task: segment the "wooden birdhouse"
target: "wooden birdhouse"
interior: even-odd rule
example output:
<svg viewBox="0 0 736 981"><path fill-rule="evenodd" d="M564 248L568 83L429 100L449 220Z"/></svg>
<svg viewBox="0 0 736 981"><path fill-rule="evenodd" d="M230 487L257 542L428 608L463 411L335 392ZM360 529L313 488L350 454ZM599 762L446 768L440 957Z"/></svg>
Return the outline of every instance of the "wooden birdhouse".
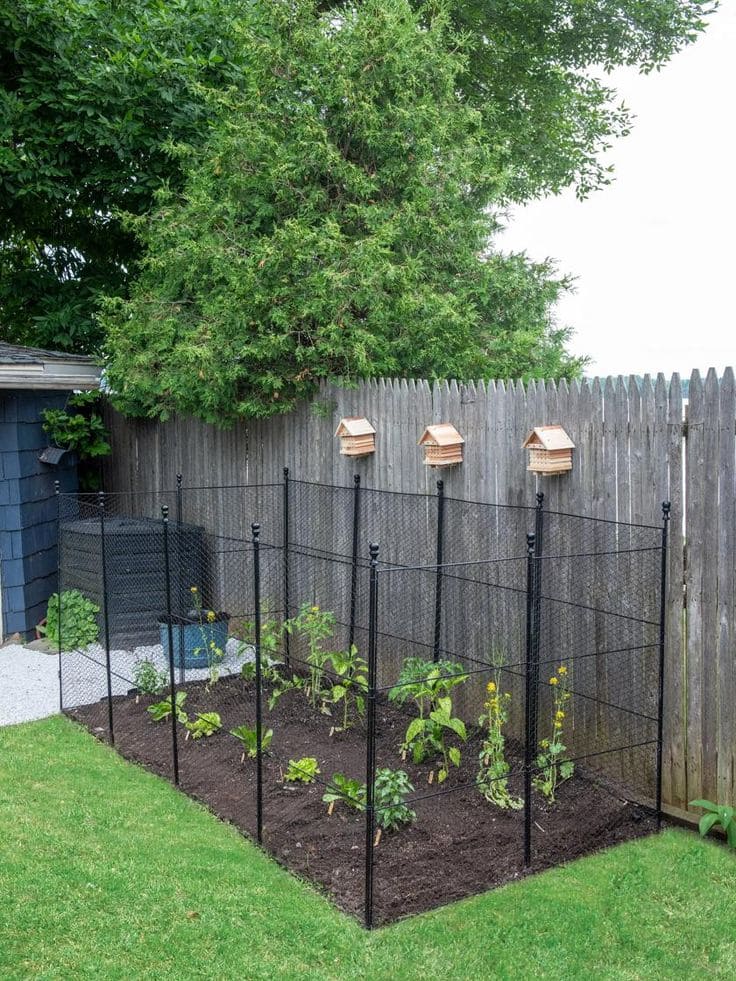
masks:
<svg viewBox="0 0 736 981"><path fill-rule="evenodd" d="M574 444L561 425L536 426L527 437L522 447L529 450L529 459L527 470L544 475L558 474L572 470L572 452Z"/></svg>
<svg viewBox="0 0 736 981"><path fill-rule="evenodd" d="M341 419L336 431L335 436L340 438L341 442L340 454L352 457L361 457L369 455L375 452L375 429L366 418L358 417L347 417Z"/></svg>
<svg viewBox="0 0 736 981"><path fill-rule="evenodd" d="M434 467L439 467L455 465L461 463L463 459L463 449L464 439L451 424L445 423L427 426L417 445L424 446L425 452L424 464Z"/></svg>

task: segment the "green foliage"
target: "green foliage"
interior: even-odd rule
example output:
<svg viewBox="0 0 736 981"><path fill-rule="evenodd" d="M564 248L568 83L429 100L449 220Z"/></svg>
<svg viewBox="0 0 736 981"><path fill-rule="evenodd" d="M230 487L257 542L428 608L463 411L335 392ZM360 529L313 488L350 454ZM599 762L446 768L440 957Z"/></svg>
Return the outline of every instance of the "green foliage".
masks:
<svg viewBox="0 0 736 981"><path fill-rule="evenodd" d="M160 671L156 668L155 664L149 660L145 659L139 661L134 665L133 672L133 678L136 686L141 694L148 695L154 695L164 690L168 683L168 674L165 670Z"/></svg>
<svg viewBox="0 0 736 981"><path fill-rule="evenodd" d="M256 758L257 754L257 733L255 728L251 729L246 724L229 731L240 741L243 747L245 755L249 758ZM268 729L262 733L261 742L262 751L266 751L269 747L273 737L273 729Z"/></svg>
<svg viewBox="0 0 736 981"><path fill-rule="evenodd" d="M568 670L566 665L561 665L548 681L553 693L552 714L549 737L540 740L540 750L536 759L536 765L540 771L533 777L533 785L550 803L554 803L557 787L574 774L574 762L566 758L567 747L564 742L564 728L567 711L567 706L571 696L568 686Z"/></svg>
<svg viewBox="0 0 736 981"><path fill-rule="evenodd" d="M364 659L359 656L357 647L353 644L348 651L332 652L329 656L329 663L337 679L325 695L325 700L336 705L342 703L343 709L341 726L335 727L337 731L346 731L351 725L352 709L358 719L363 718L368 682L367 676L368 666Z"/></svg>
<svg viewBox="0 0 736 981"><path fill-rule="evenodd" d="M314 782L317 775L321 772L316 758L305 757L295 761L291 759L288 762L288 767L284 774L284 781L289 782L302 782L306 784Z"/></svg>
<svg viewBox="0 0 736 981"><path fill-rule="evenodd" d="M209 737L221 729L221 716L216 712L198 713L196 720L188 720L184 722L187 730L187 739L190 735L194 740L204 737Z"/></svg>
<svg viewBox="0 0 736 981"><path fill-rule="evenodd" d="M322 800L329 805L338 802L343 802L349 807L359 811L364 811L366 800L366 785L355 779L338 772L332 775L329 785L323 796Z"/></svg>
<svg viewBox="0 0 736 981"><path fill-rule="evenodd" d="M305 690L313 707L316 707L323 695L323 681L324 671L332 655L324 651L321 645L322 641L332 636L336 621L334 614L309 603L303 603L296 617L286 620L283 628L290 634L295 634L305 639L308 646L307 660L310 667L310 678Z"/></svg>
<svg viewBox="0 0 736 981"><path fill-rule="evenodd" d="M338 1L251 4L240 0L133 0L114 4L101 0L0 0L0 322L8 340L74 350L100 350L105 336L95 317L99 294L124 297L141 248L125 215L146 216L162 186L178 194L195 151L206 141L213 118L230 116L235 129L251 117L256 139L249 162L256 170L283 136L288 146L263 176L272 193L258 195L242 220L255 216L246 235L233 243L233 256L258 238L261 227L274 219L303 225L303 211L318 190L317 173L303 181L304 203L299 200L298 153L308 173L316 157L336 148L367 185L363 200L375 199L380 214L364 211L354 190L326 160L322 192L334 202L338 225L373 220L360 251L370 253L363 279L324 255L342 249L339 235L314 238L324 251L312 253L305 235L284 236L291 248L282 265L325 262L325 279L344 286L352 273L358 313L372 292L402 287L374 259L383 251L392 252L397 227L409 228L416 219L397 191L394 197L396 221L385 220L392 202L370 186L386 162L365 158L358 127L338 128L352 116L363 118L388 156L404 156L422 178L412 134L438 137L423 105L414 113L412 91L426 84L441 113L456 112L460 134L471 115L477 141L493 159L493 187L487 189L484 170L464 187L480 204L531 200L574 183L582 193L610 179L599 152L629 128L630 117L598 74L622 64L656 69L701 31L711 0L525 0L413 2L414 17L392 0L360 5ZM537 294L544 312L546 270L516 259L507 283L502 259L490 281L489 303L499 319L498 342L520 359L535 348L534 336L524 337L526 323L539 333L538 310L525 317L523 293ZM181 392L141 391L141 364L128 400L146 411L178 400ZM405 302L412 320L430 297L409 293L418 276L396 265L395 278L406 278ZM236 334L267 305L266 289L231 327ZM438 167L426 185L428 197L441 190L445 140L437 141ZM407 258L424 264L423 238L407 236ZM333 91L324 119L319 113L320 79ZM453 60L452 100L449 75L434 55L435 46ZM225 292L227 281L216 278L226 257L216 257L210 282ZM230 182L238 162L225 159L218 176ZM452 281L449 268L438 292L454 316L461 306L442 296L441 287ZM444 32L432 31L438 9L448 13ZM171 277L171 300L191 301ZM285 336L276 329L272 353L275 361ZM323 296L316 296L314 314L324 324ZM427 29L426 68L417 32ZM350 18L361 20L368 38L357 37ZM340 299L329 329L340 331ZM270 289L275 298L280 269L275 264ZM273 320L286 322L291 310L276 309ZM231 93L235 108L230 114L220 105ZM217 139L207 154L217 169ZM514 342L505 325L521 324ZM408 349L409 337L401 339L397 359ZM294 305L306 307L307 288ZM310 319L300 318L300 329L309 331ZM438 228L445 209L438 199ZM415 189L406 182L409 205ZM327 358L320 369L335 370ZM243 197L250 175L244 170Z"/></svg>
<svg viewBox="0 0 736 981"><path fill-rule="evenodd" d="M457 685L466 681L469 676L458 663L445 660L431 661L415 656L411 656L404 659L397 684L389 691L389 699L403 705L411 699L416 703L420 717L424 717L427 708L435 705L438 698L449 694Z"/></svg>
<svg viewBox="0 0 736 981"><path fill-rule="evenodd" d="M716 804L708 800L698 799L690 802L689 806L702 808L707 812L701 818L699 824L699 830L701 837L705 837L715 825L719 824L726 835L727 844L732 848L736 850L736 809L732 806Z"/></svg>
<svg viewBox="0 0 736 981"><path fill-rule="evenodd" d="M54 593L49 599L45 626L39 626L39 632L46 636L50 643L64 650L86 647L97 640L99 632L96 616L100 611L99 607L77 589L62 591L60 605L58 593Z"/></svg>
<svg viewBox="0 0 736 981"><path fill-rule="evenodd" d="M43 429L54 445L75 451L80 461L84 462L107 455L111 452L107 430L97 409L102 396L99 391L85 391L70 394L65 409L47 409L42 411Z"/></svg>
<svg viewBox="0 0 736 981"><path fill-rule="evenodd" d="M169 695L164 699L147 707L147 711L152 717L154 721L163 721L171 716L172 707L171 696ZM177 721L185 725L188 723L188 714L182 709L187 698L187 693L183 691L177 691L175 701L175 712Z"/></svg>
<svg viewBox="0 0 736 981"><path fill-rule="evenodd" d="M386 768L379 768L376 773L374 792L374 807L376 811L376 821L383 830L397 830L401 825L413 822L416 818L416 813L405 803L407 796L415 790L405 771Z"/></svg>
<svg viewBox="0 0 736 981"><path fill-rule="evenodd" d="M510 768L505 756L505 739L503 728L508 719L510 694L501 691L501 671L496 669L493 680L489 682L486 688L488 696L484 704L485 713L479 718L479 724L484 730L484 737L479 756L479 767L476 779L477 786L485 799L503 809L520 809L523 805L523 800L510 794L508 783L508 775Z"/></svg>

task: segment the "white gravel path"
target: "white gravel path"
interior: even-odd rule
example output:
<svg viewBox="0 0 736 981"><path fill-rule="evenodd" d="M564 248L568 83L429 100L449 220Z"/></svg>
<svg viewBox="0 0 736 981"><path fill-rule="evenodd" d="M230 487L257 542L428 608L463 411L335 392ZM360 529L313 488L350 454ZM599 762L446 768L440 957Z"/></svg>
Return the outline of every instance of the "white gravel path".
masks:
<svg viewBox="0 0 736 981"><path fill-rule="evenodd" d="M0 726L43 718L57 713L59 708L58 657L17 645L0 647ZM104 648L95 643L83 651L62 653L62 681L65 708L97 701L107 694ZM133 667L139 660L148 659L164 671L168 666L161 644L127 650L111 650L112 694L125 694L133 685ZM253 659L254 654L252 646L242 652L240 642L232 638L227 642L225 657L219 666L220 676L238 673L244 661ZM198 680L208 677L207 669L186 669L186 680Z"/></svg>

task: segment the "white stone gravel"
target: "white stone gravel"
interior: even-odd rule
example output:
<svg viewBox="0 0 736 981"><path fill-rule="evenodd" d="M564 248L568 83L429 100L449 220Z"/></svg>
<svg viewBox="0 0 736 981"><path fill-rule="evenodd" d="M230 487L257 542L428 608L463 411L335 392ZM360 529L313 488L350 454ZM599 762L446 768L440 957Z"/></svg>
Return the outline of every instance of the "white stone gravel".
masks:
<svg viewBox="0 0 736 981"><path fill-rule="evenodd" d="M47 717L59 711L58 657L15 645L0 648L0 726ZM62 653L62 683L65 709L97 701L107 694L105 651L98 643L84 650ZM111 651L112 694L124 694L134 686L133 671L136 662L145 659L152 661L159 669L166 670L168 665L161 645L141 646L132 650L118 649ZM253 647L243 649L240 641L230 638L226 646L225 657L219 665L220 677L238 673L244 661L253 660ZM205 679L208 675L207 669L186 669L184 681Z"/></svg>

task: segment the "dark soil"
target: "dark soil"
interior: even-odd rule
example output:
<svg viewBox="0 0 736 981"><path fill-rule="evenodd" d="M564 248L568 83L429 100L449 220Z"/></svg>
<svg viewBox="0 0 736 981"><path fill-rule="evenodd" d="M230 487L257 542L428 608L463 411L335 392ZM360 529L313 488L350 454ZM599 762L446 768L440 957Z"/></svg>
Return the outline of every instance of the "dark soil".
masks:
<svg viewBox="0 0 736 981"><path fill-rule="evenodd" d="M476 732L462 749L462 763L441 787L427 781L433 765L402 762L398 748L411 715L382 700L377 707L377 765L405 769L415 787L417 821L403 829L383 834L375 851L374 922L383 923L498 886L527 874L523 867L523 811L504 811L484 801L474 785L480 739ZM362 918L364 901L365 817L337 803L330 817L322 800L324 785L336 771L365 781L365 731L360 727L329 735L333 720L312 709L303 694L290 691L271 712L264 706L264 729L273 728L273 741L263 767L263 845L286 868L320 885L341 909ZM255 690L241 679L224 678L207 693L203 683L186 684L188 712L215 711L221 715L223 731L206 739L185 740L185 729L179 725L180 787L224 819L254 837L256 824L256 761L241 761L241 745L227 730L242 724L255 725ZM574 776L559 787L556 805L550 806L535 791L533 872L599 849L652 832L656 825L650 811L627 800L625 792L577 762ZM155 723L145 709L156 698L114 697L115 746L122 755L170 779L173 775L171 721ZM309 756L319 759L320 783L296 786L282 782L282 774L289 760ZM107 739L107 704L103 701L71 710L67 713L102 739ZM509 761L515 769L520 763L519 749L509 745ZM521 776L511 777L511 790L520 795Z"/></svg>

